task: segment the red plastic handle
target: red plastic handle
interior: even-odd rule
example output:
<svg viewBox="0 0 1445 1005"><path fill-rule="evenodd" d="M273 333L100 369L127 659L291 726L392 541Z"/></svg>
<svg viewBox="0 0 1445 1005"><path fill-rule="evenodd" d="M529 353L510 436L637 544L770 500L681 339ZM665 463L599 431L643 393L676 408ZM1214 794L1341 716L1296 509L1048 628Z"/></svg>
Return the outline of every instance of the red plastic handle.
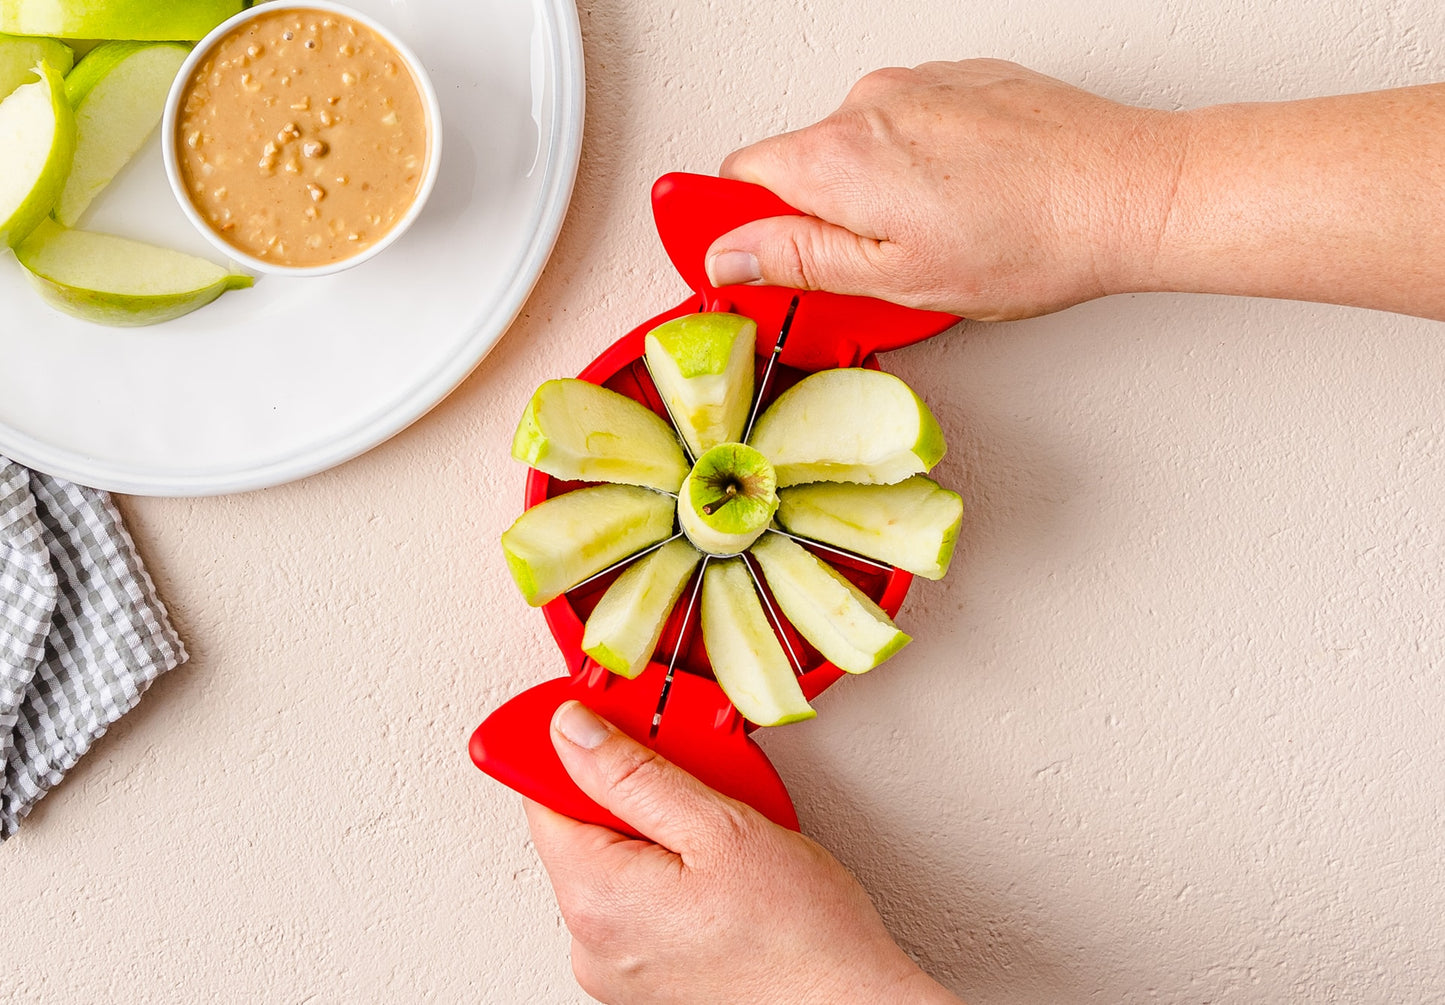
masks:
<svg viewBox="0 0 1445 1005"><path fill-rule="evenodd" d="M747 737L731 707L714 682L681 672L674 675L665 716L655 737L648 736L666 672L664 665L653 663L635 679L627 680L595 665L582 674L547 681L516 696L490 715L472 735L469 754L480 769L518 792L568 816L637 836L644 836L585 795L568 776L551 742L549 725L556 708L569 699L577 699L629 735L647 745L715 789L752 806L781 826L799 830L798 819L781 778L758 746Z"/></svg>
<svg viewBox="0 0 1445 1005"><path fill-rule="evenodd" d="M675 268L708 305L727 305L758 322L760 349L772 349L794 297L799 301L780 361L806 371L843 366L857 366L870 354L909 345L941 333L961 320L955 315L909 308L867 297L762 286L712 287L705 273L705 252L718 237L748 222L772 217L805 215L759 185L702 175L670 172L653 184L652 199L658 232Z"/></svg>

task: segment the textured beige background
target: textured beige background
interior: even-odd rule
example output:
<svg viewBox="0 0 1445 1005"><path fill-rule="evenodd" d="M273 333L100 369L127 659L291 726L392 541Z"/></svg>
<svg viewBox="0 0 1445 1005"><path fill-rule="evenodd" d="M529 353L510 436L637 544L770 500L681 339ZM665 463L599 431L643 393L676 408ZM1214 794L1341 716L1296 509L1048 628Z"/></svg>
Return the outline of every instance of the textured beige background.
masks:
<svg viewBox="0 0 1445 1005"><path fill-rule="evenodd" d="M807 829L859 873L900 938L932 972L975 1001L1407 1001L1435 996L1445 964L1445 827L1440 810L1445 589L1445 332L1436 324L1337 308L1199 297L1141 296L1099 302L1044 320L962 330L884 360L934 403L954 446L941 475L964 490L970 512L951 577L915 588L900 619L919 641L884 669L828 691L816 721L771 732L762 739L797 798ZM681 298L645 210L650 179L668 169L709 170L734 145L824 114L865 69L945 57L1004 55L1116 97L1164 106L1308 95L1438 78L1445 11L1436 0L1023 0L980 2L594 0L581 9L589 73L587 138L576 198L558 249L520 321L462 389L412 430L344 468L270 492L195 501L126 500L124 508L194 656L109 735L0 852L5 995L24 1000L575 1002L564 931L528 843L517 800L470 767L463 748L471 726L505 697L562 669L542 624L512 590L494 542L519 507L523 471L505 453L516 415L538 381L576 371L625 329Z"/></svg>

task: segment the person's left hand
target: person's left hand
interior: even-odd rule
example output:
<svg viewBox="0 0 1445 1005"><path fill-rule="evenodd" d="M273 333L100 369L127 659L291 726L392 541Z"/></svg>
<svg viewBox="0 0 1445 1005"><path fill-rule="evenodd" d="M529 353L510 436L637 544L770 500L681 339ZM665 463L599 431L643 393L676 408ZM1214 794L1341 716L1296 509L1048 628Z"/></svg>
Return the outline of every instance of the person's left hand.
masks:
<svg viewBox="0 0 1445 1005"><path fill-rule="evenodd" d="M612 830L568 818L528 800L526 808L535 846L550 877L565 921L572 934L572 966L577 979L587 993L606 1003L821 1003L956 1002L920 970L892 940L864 891L846 869L811 839L775 825L744 804L727 798L604 722L579 703L569 701L554 716L551 737L565 767L584 792L650 840L635 840Z"/></svg>

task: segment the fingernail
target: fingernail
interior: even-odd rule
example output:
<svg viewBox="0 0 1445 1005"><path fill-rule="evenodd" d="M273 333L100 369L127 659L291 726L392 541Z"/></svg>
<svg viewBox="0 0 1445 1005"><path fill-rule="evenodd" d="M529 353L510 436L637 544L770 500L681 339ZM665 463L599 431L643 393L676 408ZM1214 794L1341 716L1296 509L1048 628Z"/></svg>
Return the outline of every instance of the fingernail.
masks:
<svg viewBox="0 0 1445 1005"><path fill-rule="evenodd" d="M609 732L608 726L580 702L573 700L563 704L554 715L553 727L572 743L585 749L593 749L600 745L607 737Z"/></svg>
<svg viewBox="0 0 1445 1005"><path fill-rule="evenodd" d="M758 260L752 253L744 251L724 251L709 257L706 263L706 270L711 284L715 287L721 287L756 282L761 278Z"/></svg>

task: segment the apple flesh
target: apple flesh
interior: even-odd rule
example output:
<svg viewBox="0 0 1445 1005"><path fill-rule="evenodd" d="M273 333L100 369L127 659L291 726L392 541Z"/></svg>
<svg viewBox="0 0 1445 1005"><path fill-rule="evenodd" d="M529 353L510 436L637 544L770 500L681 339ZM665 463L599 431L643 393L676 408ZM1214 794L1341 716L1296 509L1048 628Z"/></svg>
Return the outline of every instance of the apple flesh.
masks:
<svg viewBox="0 0 1445 1005"><path fill-rule="evenodd" d="M87 55L66 80L66 95L76 112L77 140L72 168L52 213L57 221L73 228L91 202L141 147L160 122L169 88L190 49L170 43L106 42Z"/></svg>
<svg viewBox="0 0 1445 1005"><path fill-rule="evenodd" d="M778 533L768 533L752 547L751 554L757 559L776 603L790 623L831 663L849 673L862 673L874 668L912 640L896 626L887 614L853 584L794 541Z"/></svg>
<svg viewBox="0 0 1445 1005"><path fill-rule="evenodd" d="M854 368L822 371L808 376L779 396L758 420L749 444L765 454L776 470L779 487L819 481L889 484L931 469L943 456L946 450L942 429L926 405L901 379L881 371Z"/></svg>
<svg viewBox="0 0 1445 1005"><path fill-rule="evenodd" d="M72 48L55 39L5 35L0 33L0 101L21 85L36 80L35 67L42 62L47 63L62 76L70 72L75 58Z"/></svg>
<svg viewBox="0 0 1445 1005"><path fill-rule="evenodd" d="M0 104L0 249L19 245L48 214L63 187L72 162L76 133L74 116L64 93L61 72L43 61L33 69L37 79L16 88Z"/></svg>
<svg viewBox="0 0 1445 1005"><path fill-rule="evenodd" d="M926 476L919 475L894 485L814 484L792 487L781 492L777 521L792 533L882 561L925 578L939 580L947 573L962 522L963 502L959 494L943 488Z"/></svg>
<svg viewBox="0 0 1445 1005"><path fill-rule="evenodd" d="M668 321L649 332L645 339L645 358L655 384L693 457L698 458L717 444L741 440L750 411L754 386L756 324L751 319L731 313L710 312L688 315Z"/></svg>
<svg viewBox="0 0 1445 1005"><path fill-rule="evenodd" d="M655 651L669 616L702 556L688 541L674 540L638 560L624 571L609 587L585 623L582 650L599 664L624 677L634 678L644 670Z"/></svg>
<svg viewBox="0 0 1445 1005"><path fill-rule="evenodd" d="M715 446L702 455L682 483L678 500L679 523L688 538L699 550L716 555L735 555L748 548L770 524L779 504L776 488L777 480L771 466L761 453L741 443L726 443Z"/></svg>
<svg viewBox="0 0 1445 1005"><path fill-rule="evenodd" d="M675 509L672 497L644 488L627 485L604 485L571 491L544 501L523 513L502 536L501 542L510 572L529 606L544 605L590 576L672 535Z"/></svg>
<svg viewBox="0 0 1445 1005"><path fill-rule="evenodd" d="M0 32L74 39L100 39L156 41L198 41L212 29L248 5L242 0L104 0L0 0Z"/></svg>
<svg viewBox="0 0 1445 1005"><path fill-rule="evenodd" d="M601 481L649 487L672 493L677 492L688 472L688 461L674 432L662 418L639 402L588 381L565 379L544 382L531 398L513 439L512 456L546 473L567 480Z"/></svg>
<svg viewBox="0 0 1445 1005"><path fill-rule="evenodd" d="M701 603L701 625L705 644L716 680L738 711L748 720L760 726L780 725L814 717L816 713L807 702L787 656L764 613L749 572L744 568L744 559L728 559L710 562L704 573Z"/></svg>
<svg viewBox="0 0 1445 1005"><path fill-rule="evenodd" d="M229 290L251 287L253 280L205 260L171 250L105 234L68 230L46 219L14 252L36 290L54 307L81 320L118 327L134 327L172 320L210 303Z"/></svg>

